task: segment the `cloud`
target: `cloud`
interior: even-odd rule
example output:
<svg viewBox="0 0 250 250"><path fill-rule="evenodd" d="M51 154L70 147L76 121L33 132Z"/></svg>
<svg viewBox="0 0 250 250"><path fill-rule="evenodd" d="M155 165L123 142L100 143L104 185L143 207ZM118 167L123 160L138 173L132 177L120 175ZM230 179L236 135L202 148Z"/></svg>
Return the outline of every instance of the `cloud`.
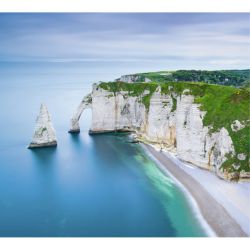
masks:
<svg viewBox="0 0 250 250"><path fill-rule="evenodd" d="M169 13L153 14L140 14L133 14L8 14L0 14L0 56L0 60L40 60L54 62L104 61L161 62L171 66L171 62L177 65L179 60L181 66L188 67L192 64L203 68L207 66L244 67L249 67L249 56L250 52L249 39L249 14L180 14Z"/></svg>

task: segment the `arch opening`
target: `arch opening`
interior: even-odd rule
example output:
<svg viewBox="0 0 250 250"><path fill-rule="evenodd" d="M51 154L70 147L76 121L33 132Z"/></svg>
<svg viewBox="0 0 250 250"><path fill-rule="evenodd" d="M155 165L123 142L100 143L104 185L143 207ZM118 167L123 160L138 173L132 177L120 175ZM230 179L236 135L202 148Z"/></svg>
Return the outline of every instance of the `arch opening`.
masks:
<svg viewBox="0 0 250 250"><path fill-rule="evenodd" d="M79 121L81 117L83 112L87 109L91 109L92 105L92 96L93 95L89 94L85 96L77 108L70 121L70 128L68 132L71 133L78 133L80 132L80 128ZM89 115L90 117L91 112L86 112L88 117Z"/></svg>

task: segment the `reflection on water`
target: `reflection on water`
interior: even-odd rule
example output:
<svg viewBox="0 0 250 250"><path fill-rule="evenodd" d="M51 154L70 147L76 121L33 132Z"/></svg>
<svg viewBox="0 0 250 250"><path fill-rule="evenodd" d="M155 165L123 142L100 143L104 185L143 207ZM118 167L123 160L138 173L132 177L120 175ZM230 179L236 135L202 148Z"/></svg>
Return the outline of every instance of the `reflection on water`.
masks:
<svg viewBox="0 0 250 250"><path fill-rule="evenodd" d="M79 133L70 133L71 140L73 141L73 144L77 146L81 144L80 135Z"/></svg>

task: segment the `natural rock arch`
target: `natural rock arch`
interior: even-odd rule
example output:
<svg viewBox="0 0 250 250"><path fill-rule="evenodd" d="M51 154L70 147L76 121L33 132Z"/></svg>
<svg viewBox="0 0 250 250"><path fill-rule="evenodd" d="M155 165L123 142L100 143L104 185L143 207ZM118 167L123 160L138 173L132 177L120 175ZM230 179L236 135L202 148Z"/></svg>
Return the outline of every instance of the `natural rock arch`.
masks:
<svg viewBox="0 0 250 250"><path fill-rule="evenodd" d="M89 94L85 96L79 105L77 109L73 115L70 122L70 128L68 132L71 133L79 133L80 131L79 120L81 116L83 111L88 108L91 108L92 104L92 96L93 95Z"/></svg>

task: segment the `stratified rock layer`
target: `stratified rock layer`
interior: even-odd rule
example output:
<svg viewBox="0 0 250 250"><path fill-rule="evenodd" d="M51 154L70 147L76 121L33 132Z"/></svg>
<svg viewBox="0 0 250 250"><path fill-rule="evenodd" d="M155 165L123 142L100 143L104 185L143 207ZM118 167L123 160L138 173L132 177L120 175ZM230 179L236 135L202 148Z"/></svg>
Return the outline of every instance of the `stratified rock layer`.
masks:
<svg viewBox="0 0 250 250"><path fill-rule="evenodd" d="M46 106L47 105L41 104L40 111L40 112L36 120L36 122L34 134L31 142L28 148L34 148L43 147L56 146L57 144L56 133L51 121L51 117Z"/></svg>

